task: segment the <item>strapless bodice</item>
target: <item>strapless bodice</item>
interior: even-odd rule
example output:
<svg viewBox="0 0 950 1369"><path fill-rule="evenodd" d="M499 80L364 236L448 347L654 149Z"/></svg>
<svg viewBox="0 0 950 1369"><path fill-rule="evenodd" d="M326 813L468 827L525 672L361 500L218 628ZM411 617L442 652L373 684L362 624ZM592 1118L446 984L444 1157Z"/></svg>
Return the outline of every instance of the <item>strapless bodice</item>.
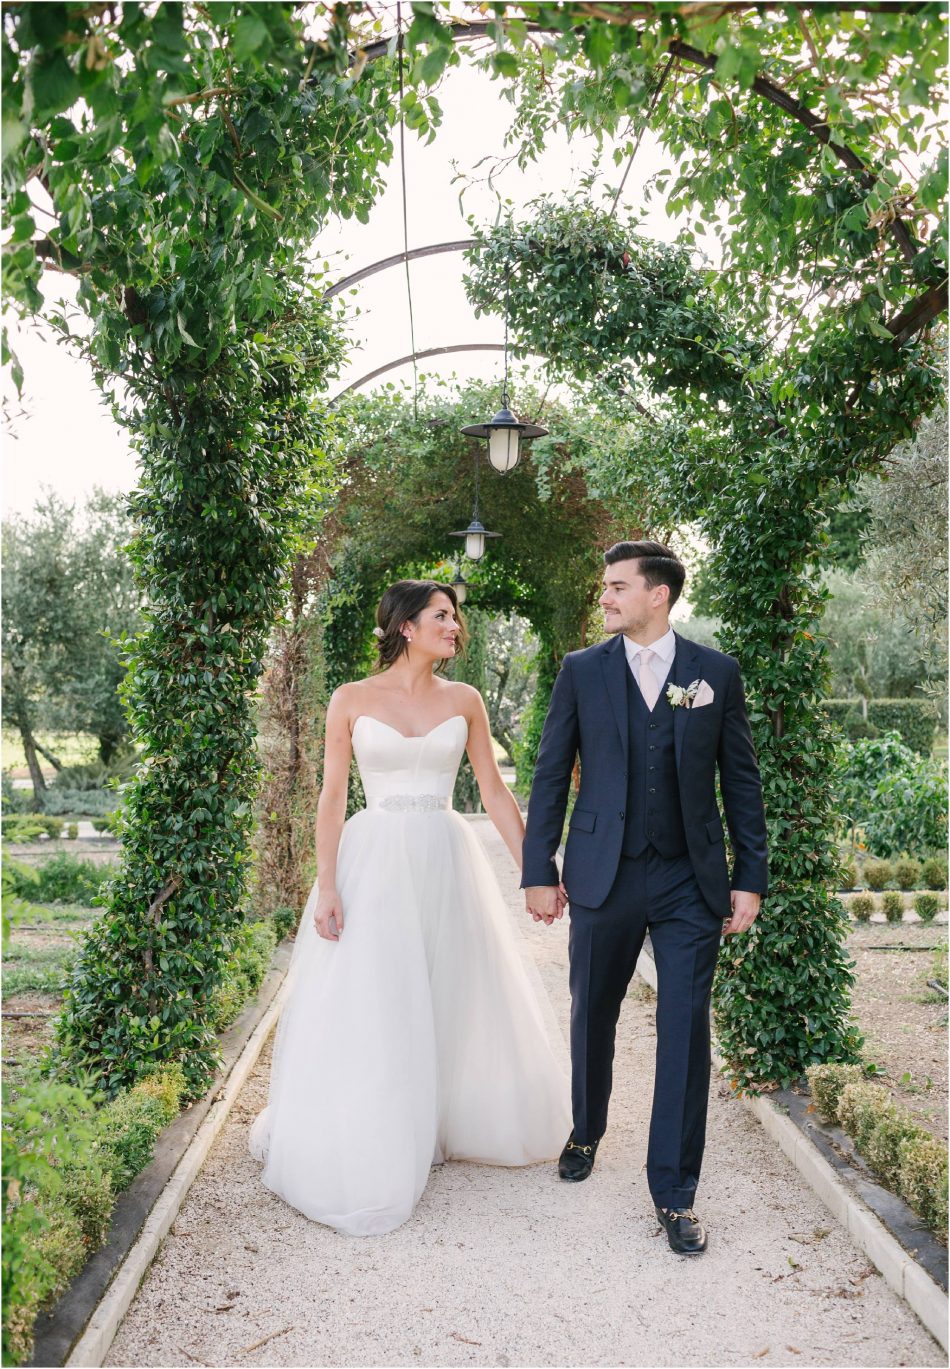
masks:
<svg viewBox="0 0 950 1369"><path fill-rule="evenodd" d="M450 809L455 780L467 740L468 728L466 718L458 713L438 724L423 736L409 737L371 715L359 715L353 726L352 743L369 811L391 812L436 812Z"/></svg>

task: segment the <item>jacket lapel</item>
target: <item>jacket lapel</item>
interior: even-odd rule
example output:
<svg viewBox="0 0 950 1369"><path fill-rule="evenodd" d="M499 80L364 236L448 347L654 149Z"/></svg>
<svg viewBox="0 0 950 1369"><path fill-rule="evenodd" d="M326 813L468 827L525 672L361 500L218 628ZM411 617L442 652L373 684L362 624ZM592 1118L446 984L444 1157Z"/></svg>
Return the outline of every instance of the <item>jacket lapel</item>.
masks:
<svg viewBox="0 0 950 1369"><path fill-rule="evenodd" d="M620 736L623 754L627 754L629 741L628 727L627 676L629 671L622 635L618 633L604 647L601 658L601 665L604 672L607 691Z"/></svg>
<svg viewBox="0 0 950 1369"><path fill-rule="evenodd" d="M699 653L695 644L673 632L676 639L676 650L673 665L667 681L685 688L700 676ZM683 741L692 712L691 708L681 706L674 708L674 742L677 771L680 770Z"/></svg>

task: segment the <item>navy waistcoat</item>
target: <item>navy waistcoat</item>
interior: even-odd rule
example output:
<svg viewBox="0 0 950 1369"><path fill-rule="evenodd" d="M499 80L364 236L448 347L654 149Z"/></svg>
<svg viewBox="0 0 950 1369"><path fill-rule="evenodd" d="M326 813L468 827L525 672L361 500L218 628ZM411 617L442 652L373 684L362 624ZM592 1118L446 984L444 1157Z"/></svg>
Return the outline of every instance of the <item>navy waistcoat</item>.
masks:
<svg viewBox="0 0 950 1369"><path fill-rule="evenodd" d="M664 857L680 856L688 852L681 808L674 744L674 711L667 698L665 683L651 713L648 709L637 681L628 668L627 689L629 753L625 828L622 850L625 856L639 856L650 844Z"/></svg>

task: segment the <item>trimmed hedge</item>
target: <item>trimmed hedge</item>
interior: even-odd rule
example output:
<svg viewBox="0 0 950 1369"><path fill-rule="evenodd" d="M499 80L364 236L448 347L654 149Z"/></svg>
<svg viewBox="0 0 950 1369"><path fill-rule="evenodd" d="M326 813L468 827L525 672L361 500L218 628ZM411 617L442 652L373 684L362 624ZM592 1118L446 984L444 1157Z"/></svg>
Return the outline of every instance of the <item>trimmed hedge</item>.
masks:
<svg viewBox="0 0 950 1369"><path fill-rule="evenodd" d="M840 1125L855 1141L856 1146L883 1183L901 1196L939 1239L945 1240L948 1215L948 1160L946 1147L921 1126L910 1112L895 1103L886 1089L863 1078L860 1066L828 1064L808 1068L806 1075L819 1113L827 1122Z"/></svg>
<svg viewBox="0 0 950 1369"><path fill-rule="evenodd" d="M890 731L897 731L905 745L922 755L929 755L932 750L936 724L932 706L927 699L869 699L867 722L863 718L860 699L825 699L822 707L834 723L838 725L852 741Z"/></svg>
<svg viewBox="0 0 950 1369"><path fill-rule="evenodd" d="M13 814L3 816L0 822L4 839L11 842L28 843L39 839L45 836L52 840L59 838L64 824L61 819L43 814Z"/></svg>

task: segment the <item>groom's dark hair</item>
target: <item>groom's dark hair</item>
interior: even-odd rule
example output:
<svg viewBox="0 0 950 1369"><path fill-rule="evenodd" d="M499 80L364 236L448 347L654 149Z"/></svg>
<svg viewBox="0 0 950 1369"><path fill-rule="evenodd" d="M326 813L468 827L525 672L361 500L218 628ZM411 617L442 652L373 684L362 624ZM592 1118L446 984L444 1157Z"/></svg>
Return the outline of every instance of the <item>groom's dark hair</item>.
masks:
<svg viewBox="0 0 950 1369"><path fill-rule="evenodd" d="M611 565L619 561L636 559L639 564L639 571L650 589L664 583L670 590L669 603L671 607L680 596L685 582L686 572L684 565L669 547L654 541L620 541L604 552L604 565Z"/></svg>

